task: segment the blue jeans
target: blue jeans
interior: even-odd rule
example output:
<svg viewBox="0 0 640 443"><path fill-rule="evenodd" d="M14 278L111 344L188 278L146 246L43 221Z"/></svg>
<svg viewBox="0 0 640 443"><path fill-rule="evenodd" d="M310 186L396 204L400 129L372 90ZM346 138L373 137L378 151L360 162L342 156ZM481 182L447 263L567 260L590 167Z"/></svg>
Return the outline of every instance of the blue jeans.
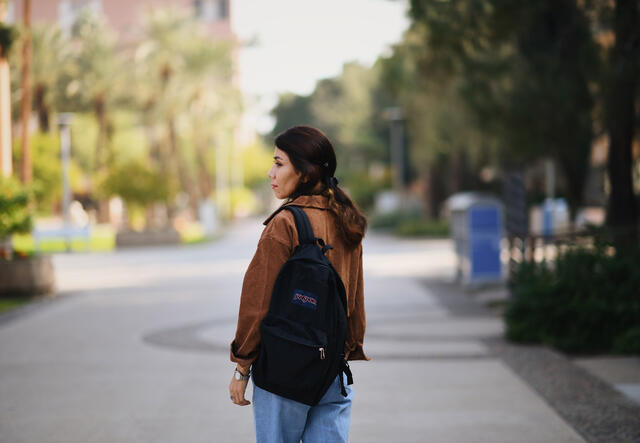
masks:
<svg viewBox="0 0 640 443"><path fill-rule="evenodd" d="M345 383L345 387L348 395L344 397L341 393L339 378L337 376L333 383L317 405L312 407L274 394L264 390L254 385L253 398L253 409L257 443L260 443L324 443L346 443L348 440L351 406L353 395L352 388Z"/></svg>

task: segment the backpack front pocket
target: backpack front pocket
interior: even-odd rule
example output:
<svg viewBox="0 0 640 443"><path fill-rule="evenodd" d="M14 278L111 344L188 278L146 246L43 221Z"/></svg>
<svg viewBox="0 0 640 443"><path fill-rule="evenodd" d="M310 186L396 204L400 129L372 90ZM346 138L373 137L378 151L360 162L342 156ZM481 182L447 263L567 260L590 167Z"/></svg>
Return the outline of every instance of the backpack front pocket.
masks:
<svg viewBox="0 0 640 443"><path fill-rule="evenodd" d="M269 382L283 387L290 387L296 389L302 389L322 386L326 372L329 366L329 361L326 357L327 337L324 332L282 317L272 316L266 316L261 325L260 363L264 366L260 369Z"/></svg>

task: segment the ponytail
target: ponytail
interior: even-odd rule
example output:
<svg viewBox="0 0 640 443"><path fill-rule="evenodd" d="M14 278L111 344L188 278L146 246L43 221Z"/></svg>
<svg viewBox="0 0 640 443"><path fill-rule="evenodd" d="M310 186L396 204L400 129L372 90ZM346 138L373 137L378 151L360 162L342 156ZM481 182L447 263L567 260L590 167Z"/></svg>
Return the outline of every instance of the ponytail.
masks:
<svg viewBox="0 0 640 443"><path fill-rule="evenodd" d="M329 201L329 207L336 217L338 228L341 235L346 244L351 247L355 247L361 243L367 228L367 221L365 217L357 206L343 190L338 187L337 181L334 177L330 177L329 180L335 180L335 186L328 184L322 194L327 196Z"/></svg>

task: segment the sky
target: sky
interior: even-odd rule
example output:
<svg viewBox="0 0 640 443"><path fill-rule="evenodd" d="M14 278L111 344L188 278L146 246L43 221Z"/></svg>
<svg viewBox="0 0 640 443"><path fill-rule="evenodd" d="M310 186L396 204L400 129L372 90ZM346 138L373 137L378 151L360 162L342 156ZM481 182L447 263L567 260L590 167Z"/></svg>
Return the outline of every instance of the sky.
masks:
<svg viewBox="0 0 640 443"><path fill-rule="evenodd" d="M339 75L345 62L356 61L369 66L381 55L388 53L391 45L400 41L409 24L406 12L407 0L233 0L231 13L232 27L242 42L255 42L243 47L239 54L239 81L246 100L248 124L263 133L270 131L275 121L269 116L270 109L276 104L279 93L288 92L304 95L311 94L318 80Z"/></svg>

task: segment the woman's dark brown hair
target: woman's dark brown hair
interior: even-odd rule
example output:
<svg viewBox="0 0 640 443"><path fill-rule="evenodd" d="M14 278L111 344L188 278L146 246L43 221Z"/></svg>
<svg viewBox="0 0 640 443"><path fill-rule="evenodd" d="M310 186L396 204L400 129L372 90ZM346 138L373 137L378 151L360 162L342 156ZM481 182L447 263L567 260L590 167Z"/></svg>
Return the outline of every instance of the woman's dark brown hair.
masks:
<svg viewBox="0 0 640 443"><path fill-rule="evenodd" d="M334 176L337 164L334 148L326 135L319 130L309 126L294 126L279 134L275 140L275 145L281 150L286 152L296 171L301 172L301 178L295 190L289 197L288 202L292 201L299 196L306 195L320 194L328 197L330 210L335 214L340 233L348 246L355 247L360 243L366 230L367 224L366 218L346 193L338 187L337 180Z"/></svg>

